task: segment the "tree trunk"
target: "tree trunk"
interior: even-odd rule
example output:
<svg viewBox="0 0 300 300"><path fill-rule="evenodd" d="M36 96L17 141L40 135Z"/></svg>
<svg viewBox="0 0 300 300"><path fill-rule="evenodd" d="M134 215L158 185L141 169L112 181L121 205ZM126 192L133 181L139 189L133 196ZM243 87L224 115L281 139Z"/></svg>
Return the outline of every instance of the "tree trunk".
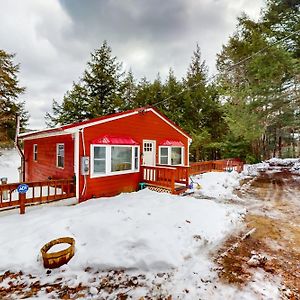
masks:
<svg viewBox="0 0 300 300"><path fill-rule="evenodd" d="M280 134L278 144L278 150L279 158L282 158L282 138Z"/></svg>
<svg viewBox="0 0 300 300"><path fill-rule="evenodd" d="M276 157L277 143L277 135L276 134L277 132L275 127L274 143L273 156L274 157Z"/></svg>

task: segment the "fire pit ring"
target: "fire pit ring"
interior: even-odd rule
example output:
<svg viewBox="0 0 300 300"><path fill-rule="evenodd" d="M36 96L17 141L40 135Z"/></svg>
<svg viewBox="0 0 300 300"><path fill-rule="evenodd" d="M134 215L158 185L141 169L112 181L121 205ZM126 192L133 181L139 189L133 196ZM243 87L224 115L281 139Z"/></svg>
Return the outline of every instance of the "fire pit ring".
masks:
<svg viewBox="0 0 300 300"><path fill-rule="evenodd" d="M42 255L44 267L47 268L54 269L52 268L57 268L63 265L63 264L67 264L74 255L75 251L75 241L73 238L69 237L63 237L51 241L45 244L40 250ZM67 248L56 252L52 252L48 253L48 252L52 246L59 244L63 244L64 243L71 245Z"/></svg>

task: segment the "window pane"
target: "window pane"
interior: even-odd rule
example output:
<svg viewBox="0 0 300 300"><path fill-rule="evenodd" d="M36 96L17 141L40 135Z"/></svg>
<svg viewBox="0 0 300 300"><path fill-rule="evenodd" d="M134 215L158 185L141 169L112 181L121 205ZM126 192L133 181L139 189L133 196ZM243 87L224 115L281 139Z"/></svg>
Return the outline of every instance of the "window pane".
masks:
<svg viewBox="0 0 300 300"><path fill-rule="evenodd" d="M160 157L160 164L168 164L168 157Z"/></svg>
<svg viewBox="0 0 300 300"><path fill-rule="evenodd" d="M132 166L132 148L130 147L112 147L111 150L111 171L113 172L115 171L130 170Z"/></svg>
<svg viewBox="0 0 300 300"><path fill-rule="evenodd" d="M160 148L160 152L161 156L168 156L168 148L163 147L165 148Z"/></svg>
<svg viewBox="0 0 300 300"><path fill-rule="evenodd" d="M135 152L134 157L134 166L135 170L137 170L139 166L139 162L138 151L138 147L135 147L134 150L135 151L134 154Z"/></svg>
<svg viewBox="0 0 300 300"><path fill-rule="evenodd" d="M64 167L64 158L62 156L58 156L58 162L57 160L58 164L58 167Z"/></svg>
<svg viewBox="0 0 300 300"><path fill-rule="evenodd" d="M97 173L105 173L106 169L105 171L105 160L96 160L98 159L94 160L94 172Z"/></svg>
<svg viewBox="0 0 300 300"><path fill-rule="evenodd" d="M37 144L34 144L34 161L37 161L37 151L38 153L37 148Z"/></svg>
<svg viewBox="0 0 300 300"><path fill-rule="evenodd" d="M60 156L64 156L64 145L58 145L58 155Z"/></svg>
<svg viewBox="0 0 300 300"><path fill-rule="evenodd" d="M57 166L60 167L64 167L64 144L57 144Z"/></svg>
<svg viewBox="0 0 300 300"><path fill-rule="evenodd" d="M106 150L105 152L106 148L104 147L94 147L94 158L98 158L105 159L106 155Z"/></svg>
<svg viewBox="0 0 300 300"><path fill-rule="evenodd" d="M181 148L179 147L172 147L171 150L171 164L173 165L177 165L181 164Z"/></svg>

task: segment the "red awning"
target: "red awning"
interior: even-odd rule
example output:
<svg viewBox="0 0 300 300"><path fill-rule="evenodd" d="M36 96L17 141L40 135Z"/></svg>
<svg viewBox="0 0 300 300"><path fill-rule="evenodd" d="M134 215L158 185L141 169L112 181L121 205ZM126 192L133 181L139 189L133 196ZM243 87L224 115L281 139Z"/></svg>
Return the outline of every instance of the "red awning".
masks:
<svg viewBox="0 0 300 300"><path fill-rule="evenodd" d="M169 140L165 140L161 142L160 145L161 146L177 146L181 147L185 145L180 141Z"/></svg>
<svg viewBox="0 0 300 300"><path fill-rule="evenodd" d="M92 143L93 144L98 144L115 145L138 145L138 143L130 137L124 136L116 136L104 135L106 136L99 137L93 140Z"/></svg>

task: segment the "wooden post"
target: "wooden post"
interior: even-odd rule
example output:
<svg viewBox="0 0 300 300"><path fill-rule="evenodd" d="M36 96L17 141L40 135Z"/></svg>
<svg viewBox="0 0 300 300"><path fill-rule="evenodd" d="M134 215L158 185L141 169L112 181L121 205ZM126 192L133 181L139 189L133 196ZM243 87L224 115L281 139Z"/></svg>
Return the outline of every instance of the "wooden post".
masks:
<svg viewBox="0 0 300 300"><path fill-rule="evenodd" d="M171 193L174 194L175 194L175 170L170 170L171 172Z"/></svg>
<svg viewBox="0 0 300 300"><path fill-rule="evenodd" d="M25 214L25 204L26 194L22 193L23 194L19 194L20 210L20 214Z"/></svg>
<svg viewBox="0 0 300 300"><path fill-rule="evenodd" d="M189 187L189 171L190 167L185 167L185 173L186 187Z"/></svg>

